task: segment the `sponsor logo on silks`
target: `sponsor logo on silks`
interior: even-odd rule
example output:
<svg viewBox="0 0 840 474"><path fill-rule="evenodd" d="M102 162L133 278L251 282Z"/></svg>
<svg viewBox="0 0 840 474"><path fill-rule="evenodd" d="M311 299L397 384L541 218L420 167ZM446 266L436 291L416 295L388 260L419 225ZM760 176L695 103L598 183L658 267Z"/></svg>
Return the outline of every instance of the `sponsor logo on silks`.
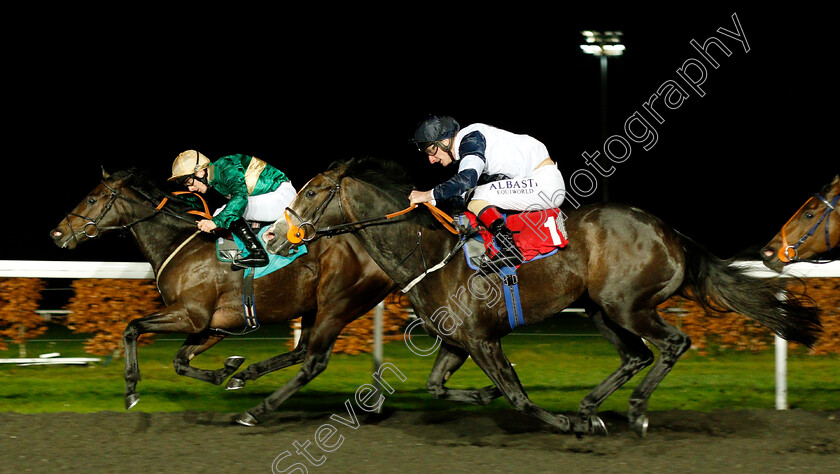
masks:
<svg viewBox="0 0 840 474"><path fill-rule="evenodd" d="M490 183L490 190L496 191L500 194L531 194L535 192L534 189L538 187L538 184L532 178L525 178L527 179L515 180L503 180Z"/></svg>

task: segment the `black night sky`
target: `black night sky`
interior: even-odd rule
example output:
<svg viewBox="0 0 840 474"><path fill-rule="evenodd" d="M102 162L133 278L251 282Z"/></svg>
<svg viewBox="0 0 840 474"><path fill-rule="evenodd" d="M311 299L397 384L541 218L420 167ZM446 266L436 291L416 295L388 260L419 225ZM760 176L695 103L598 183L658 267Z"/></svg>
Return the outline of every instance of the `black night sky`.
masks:
<svg viewBox="0 0 840 474"><path fill-rule="evenodd" d="M540 138L560 167L576 200L584 205L601 199L604 180L582 155L601 151L600 167L614 167L608 186L610 199L642 206L724 258L758 248L772 237L800 204L840 172L834 144L837 100L829 22L816 12L792 12L766 7L724 7L696 4L674 11L638 7L575 13L565 8L431 12L433 5L406 7L410 14L372 10L293 7L279 14L260 11L215 12L214 19L175 18L168 12L50 12L49 18L22 15L3 35L5 90L6 196L1 259L139 261L141 257L130 242L112 236L70 251L55 249L47 234L99 181L100 165L111 171L136 166L152 170L165 180L175 155L194 147L212 159L235 152L256 155L286 172L298 188L335 160L366 156L399 160L417 176L419 186L426 189L451 175L452 169L432 168L407 142L417 122L429 113L450 114L463 124L482 122ZM621 135L632 147L620 163L605 158L600 127L599 59L580 52L583 29L623 30L626 54L608 61L608 136ZM629 141L624 123L635 115L647 119L657 141ZM703 44L714 35L732 52L728 57L713 45L709 50L719 67L713 68L690 43ZM585 180L569 183L570 177L583 168L596 177L599 188L586 198ZM664 96L677 83L686 93L677 107L667 108ZM719 31L736 32L735 14L749 46ZM694 89L680 73L705 79ZM617 138L610 151L617 156L624 152ZM642 121L629 128L641 136ZM645 104L660 112L657 122Z"/></svg>

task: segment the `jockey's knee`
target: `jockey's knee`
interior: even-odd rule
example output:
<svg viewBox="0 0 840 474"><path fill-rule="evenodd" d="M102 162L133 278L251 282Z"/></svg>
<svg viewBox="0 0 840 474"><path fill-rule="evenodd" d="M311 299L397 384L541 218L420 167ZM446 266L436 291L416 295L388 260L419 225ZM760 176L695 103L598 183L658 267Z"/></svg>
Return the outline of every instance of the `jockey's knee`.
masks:
<svg viewBox="0 0 840 474"><path fill-rule="evenodd" d="M480 214L482 210L491 205L488 201L478 199L474 199L468 203L467 207L469 211L476 215Z"/></svg>

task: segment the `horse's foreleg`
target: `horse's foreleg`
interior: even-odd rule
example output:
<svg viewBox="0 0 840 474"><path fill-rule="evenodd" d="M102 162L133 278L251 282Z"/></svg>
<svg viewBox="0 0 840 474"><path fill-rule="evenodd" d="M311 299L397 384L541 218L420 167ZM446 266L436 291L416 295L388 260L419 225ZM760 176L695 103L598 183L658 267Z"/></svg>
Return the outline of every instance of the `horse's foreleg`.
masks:
<svg viewBox="0 0 840 474"><path fill-rule="evenodd" d="M125 376L126 387L124 396L126 410L131 409L139 401L139 397L136 392L136 386L140 379L139 363L137 353L137 339L140 333L137 328L137 325L132 323L139 320L132 320L127 326L124 332L123 337L125 360Z"/></svg>
<svg viewBox="0 0 840 474"><path fill-rule="evenodd" d="M444 386L446 382L454 372L460 368L468 356L467 352L462 349L442 342L433 368L427 381L427 389L434 398L448 400L464 402L480 405L486 405L503 394L496 386L491 385L478 390L450 389Z"/></svg>
<svg viewBox="0 0 840 474"><path fill-rule="evenodd" d="M292 395L323 371L327 366L334 343L344 325L335 325L321 324L317 329L313 329L308 348L299 372L280 388L265 399L260 404L248 411L235 416L234 421L245 426L253 426L257 424L262 416L275 410Z"/></svg>
<svg viewBox="0 0 840 474"><path fill-rule="evenodd" d="M254 380L268 373L301 363L305 358L307 351L310 328L303 328L299 341L296 347L291 351L250 365L245 369L231 377L226 386L226 390L236 390L244 387L247 380Z"/></svg>
<svg viewBox="0 0 840 474"><path fill-rule="evenodd" d="M611 374L587 395L581 402L575 431L580 432L592 431L592 424L603 427L603 423L597 416L598 407L613 393L622 386L641 370L653 363L654 357L641 338L621 327L605 315L601 308L593 307L587 308L587 312L603 336L616 347L621 358L621 366Z"/></svg>
<svg viewBox="0 0 840 474"><path fill-rule="evenodd" d="M516 410L537 418L560 430L568 432L571 428L570 419L564 415L554 414L534 404L528 397L509 361L504 354L499 341L483 340L470 343L469 352L475 362L496 385L508 401Z"/></svg>
<svg viewBox="0 0 840 474"><path fill-rule="evenodd" d="M202 353L226 337L224 334L213 334L205 332L203 333L189 336L177 353L173 362L174 367L177 374L208 382L218 386L229 376L238 369L240 365L244 362L244 358L240 356L231 356L225 360L223 368L215 370L200 369L191 366L190 361L195 357Z"/></svg>
<svg viewBox="0 0 840 474"><path fill-rule="evenodd" d="M192 333L196 331L188 318L185 310L177 308L166 308L165 312L156 313L130 321L125 329L123 337L125 356L125 379L126 383L125 398L126 411L131 408L140 400L136 390L137 383L141 380L137 352L137 338L144 333Z"/></svg>

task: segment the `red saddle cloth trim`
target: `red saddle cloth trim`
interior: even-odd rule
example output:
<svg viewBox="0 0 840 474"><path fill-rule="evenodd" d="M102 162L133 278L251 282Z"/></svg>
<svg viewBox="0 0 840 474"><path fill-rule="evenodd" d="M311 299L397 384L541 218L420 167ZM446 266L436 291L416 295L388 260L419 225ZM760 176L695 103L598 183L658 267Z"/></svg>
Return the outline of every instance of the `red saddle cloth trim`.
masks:
<svg viewBox="0 0 840 474"><path fill-rule="evenodd" d="M567 237L557 229L557 219L562 219L562 214L559 208L545 210L506 214L506 223L508 227L514 234L514 242L523 254L527 261L539 255L549 253L556 249L565 247L568 243ZM497 252L491 235L483 226L479 227L476 216L468 210L465 214L469 220L472 227L477 228L484 241L485 247L490 249L492 256ZM555 232L551 232L550 226L554 227Z"/></svg>

